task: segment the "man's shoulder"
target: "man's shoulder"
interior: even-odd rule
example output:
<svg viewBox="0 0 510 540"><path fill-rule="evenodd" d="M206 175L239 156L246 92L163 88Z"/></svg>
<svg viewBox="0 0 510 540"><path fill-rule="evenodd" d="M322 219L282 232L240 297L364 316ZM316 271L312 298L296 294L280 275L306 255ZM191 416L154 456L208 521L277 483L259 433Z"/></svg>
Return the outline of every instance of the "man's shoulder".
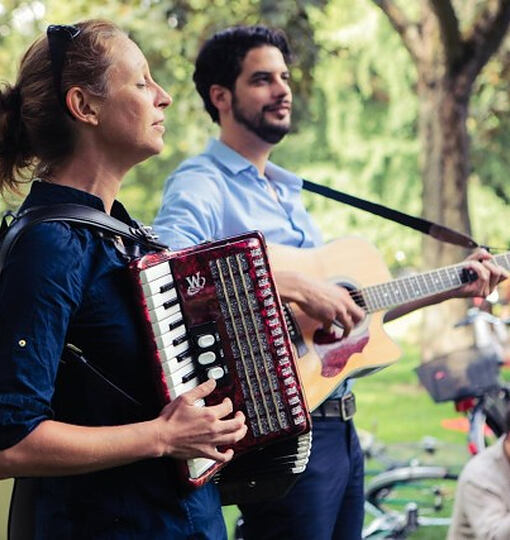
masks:
<svg viewBox="0 0 510 540"><path fill-rule="evenodd" d="M188 158L181 162L179 166L174 170L168 179L179 178L184 176L193 178L199 176L208 178L212 180L220 180L224 177L218 163L217 163L209 153L203 153Z"/></svg>

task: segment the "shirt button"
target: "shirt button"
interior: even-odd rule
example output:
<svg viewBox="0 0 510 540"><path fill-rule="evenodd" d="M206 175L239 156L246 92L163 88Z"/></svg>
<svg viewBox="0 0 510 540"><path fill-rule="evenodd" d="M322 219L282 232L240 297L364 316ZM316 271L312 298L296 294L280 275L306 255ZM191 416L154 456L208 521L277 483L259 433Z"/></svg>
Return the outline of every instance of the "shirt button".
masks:
<svg viewBox="0 0 510 540"><path fill-rule="evenodd" d="M25 347L27 343L26 340L22 339L21 338L18 342L18 345L21 347Z"/></svg>

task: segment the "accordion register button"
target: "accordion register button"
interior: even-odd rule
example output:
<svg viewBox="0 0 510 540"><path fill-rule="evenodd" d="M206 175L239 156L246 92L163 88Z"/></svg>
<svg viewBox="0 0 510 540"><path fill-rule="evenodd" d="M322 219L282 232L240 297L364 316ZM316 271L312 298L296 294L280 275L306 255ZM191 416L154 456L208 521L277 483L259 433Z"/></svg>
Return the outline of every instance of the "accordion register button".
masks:
<svg viewBox="0 0 510 540"><path fill-rule="evenodd" d="M223 368L219 366L217 366L208 370L207 373L208 377L216 380L221 378L223 377L225 373Z"/></svg>
<svg viewBox="0 0 510 540"><path fill-rule="evenodd" d="M198 338L197 343L200 348L207 348L212 346L215 342L215 337L211 334L206 334L202 335Z"/></svg>
<svg viewBox="0 0 510 540"><path fill-rule="evenodd" d="M198 362L202 365L207 365L213 363L216 359L216 355L215 353L211 351L201 353L198 357Z"/></svg>

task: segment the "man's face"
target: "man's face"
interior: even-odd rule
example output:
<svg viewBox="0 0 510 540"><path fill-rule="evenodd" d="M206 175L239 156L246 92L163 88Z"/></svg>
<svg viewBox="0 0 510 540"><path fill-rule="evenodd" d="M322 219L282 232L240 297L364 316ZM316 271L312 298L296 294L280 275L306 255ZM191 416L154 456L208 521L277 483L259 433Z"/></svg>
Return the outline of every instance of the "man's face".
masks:
<svg viewBox="0 0 510 540"><path fill-rule="evenodd" d="M232 113L236 121L265 141L271 144L276 144L288 133L290 126L292 95L289 85L289 72L282 54L278 48L271 46L262 46L250 50L245 57L242 64L242 70L235 83L232 98Z"/></svg>

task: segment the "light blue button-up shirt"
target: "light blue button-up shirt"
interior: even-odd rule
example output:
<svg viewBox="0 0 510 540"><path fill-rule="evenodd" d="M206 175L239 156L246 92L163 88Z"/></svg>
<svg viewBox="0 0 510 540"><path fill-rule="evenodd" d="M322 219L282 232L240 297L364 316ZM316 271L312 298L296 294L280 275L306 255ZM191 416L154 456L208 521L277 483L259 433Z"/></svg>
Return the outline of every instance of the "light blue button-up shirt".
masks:
<svg viewBox="0 0 510 540"><path fill-rule="evenodd" d="M218 140L212 138L204 152L183 162L167 180L164 189L162 204L154 222L154 228L160 240L174 250L181 249L204 241L220 239L254 230L261 230L268 242L297 247L314 247L323 244L322 236L304 207L301 199L302 179L271 162L267 163L264 177L260 176L256 167L248 160ZM278 195L278 202L271 195L269 181ZM340 394L344 392L346 385L341 385ZM334 396L339 395L338 389Z"/></svg>
<svg viewBox="0 0 510 540"><path fill-rule="evenodd" d="M261 230L268 242L298 247L312 247L322 244L321 234L304 208L301 199L302 179L268 161L264 177L260 176L255 166L245 158L218 140L212 139L203 154L184 161L168 179L165 185L162 205L154 223L154 227L162 242L166 243L173 249L179 249L208 240L220 239L253 230ZM278 202L270 194L269 180L278 195Z"/></svg>

